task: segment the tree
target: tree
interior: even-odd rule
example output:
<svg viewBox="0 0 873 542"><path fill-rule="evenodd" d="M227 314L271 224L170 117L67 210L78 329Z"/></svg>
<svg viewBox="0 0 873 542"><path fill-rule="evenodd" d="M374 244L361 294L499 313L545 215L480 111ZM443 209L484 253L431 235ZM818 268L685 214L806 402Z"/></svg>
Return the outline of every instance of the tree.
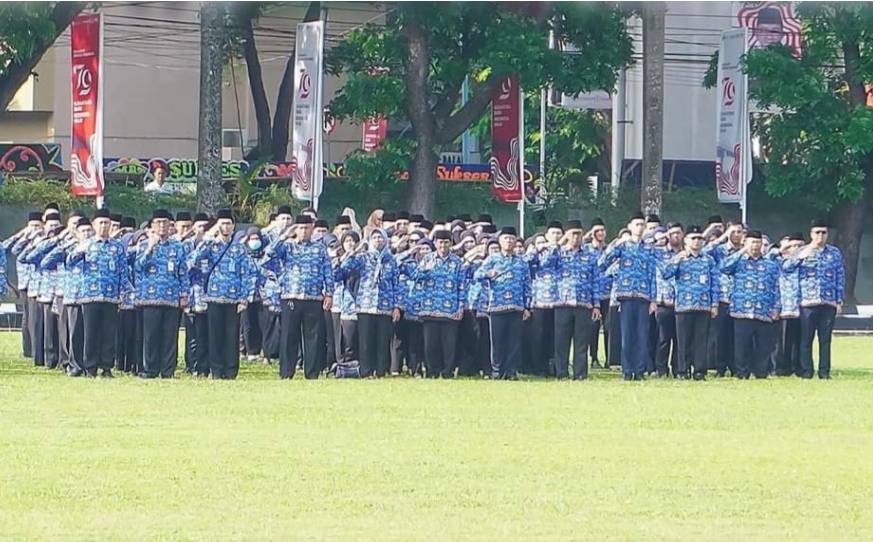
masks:
<svg viewBox="0 0 873 542"><path fill-rule="evenodd" d="M222 202L224 194L222 185L221 166L221 133L222 121L221 117L222 103L221 85L222 69L226 42L227 22L225 3L213 2L201 2L200 15L200 83L197 192L198 210L214 213Z"/></svg>
<svg viewBox="0 0 873 542"><path fill-rule="evenodd" d="M245 158L250 161L262 159L280 161L285 161L290 131L290 118L292 109L293 87L294 51L288 57L278 91L275 111L271 120L270 107L263 81L262 72L255 36L255 25L267 8L278 3L272 2L233 2L230 11L231 19L230 54L234 57L241 57L245 62L254 108L257 127L257 145L246 152ZM311 2L303 21L317 20L320 13L320 2Z"/></svg>
<svg viewBox="0 0 873 542"><path fill-rule="evenodd" d="M382 114L393 120L406 120L411 124L407 133L413 145L394 145L412 153L409 182L406 188L406 207L413 212L432 214L436 197L435 169L439 150L452 143L488 109L494 88L509 74L518 74L523 87L533 89L552 83L556 89L571 93L613 88L618 68L630 62L632 43L625 29L625 13L610 3L534 3L518 4L495 2L410 3L387 3L385 25L369 25L348 33L328 54L327 69L331 74L345 74L346 82L331 102L330 110L338 119L351 118L359 122L368 117ZM560 41L574 43L579 53L569 55L547 48L550 28ZM466 104L460 104L460 91L467 78L471 91ZM383 150L381 156L394 159Z"/></svg>
<svg viewBox="0 0 873 542"><path fill-rule="evenodd" d="M863 224L873 201L873 109L867 106L866 83L873 80L873 5L863 2L819 3L803 2L798 5L798 13L803 22L803 52L797 59L789 48L778 45L750 51L745 58L746 70L751 80L750 95L761 107L778 111L753 118L753 131L761 139L766 192L776 196L794 194L805 199L824 214L829 213L835 218L836 234L833 242L843 253L846 271L846 299L853 302ZM707 83L714 84L714 77L711 72Z"/></svg>
<svg viewBox="0 0 873 542"><path fill-rule="evenodd" d="M71 22L86 6L87 2L2 2L0 6L0 111L5 111L18 90L28 79L44 54Z"/></svg>

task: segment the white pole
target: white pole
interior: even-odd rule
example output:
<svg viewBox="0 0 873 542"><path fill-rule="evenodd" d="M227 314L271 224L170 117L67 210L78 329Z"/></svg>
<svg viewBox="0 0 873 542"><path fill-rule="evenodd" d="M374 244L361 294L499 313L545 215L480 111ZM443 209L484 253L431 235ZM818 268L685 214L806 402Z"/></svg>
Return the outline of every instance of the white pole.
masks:
<svg viewBox="0 0 873 542"><path fill-rule="evenodd" d="M524 120L524 95L523 90L519 84L519 162L518 166L519 170L519 180L521 192L521 198L518 203L519 221L519 233L522 238L524 237L525 223L525 198L526 200L524 179L525 173L525 143Z"/></svg>
<svg viewBox="0 0 873 542"><path fill-rule="evenodd" d="M612 112L612 127L611 188L612 203L614 204L618 197L621 182L624 154L625 154L626 118L626 88L627 84L626 71L624 68L619 71L617 90L613 97Z"/></svg>

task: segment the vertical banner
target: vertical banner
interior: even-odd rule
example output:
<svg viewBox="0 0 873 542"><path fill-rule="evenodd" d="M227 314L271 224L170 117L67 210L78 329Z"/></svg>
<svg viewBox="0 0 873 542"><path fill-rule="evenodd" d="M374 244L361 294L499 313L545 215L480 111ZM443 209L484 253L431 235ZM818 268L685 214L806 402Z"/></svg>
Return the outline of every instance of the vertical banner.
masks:
<svg viewBox="0 0 873 542"><path fill-rule="evenodd" d="M71 132L71 192L78 196L102 196L104 184L103 173L103 22L100 14L80 14L71 22L71 80L72 100L71 115L72 119Z"/></svg>
<svg viewBox="0 0 873 542"><path fill-rule="evenodd" d="M323 61L324 21L305 22L297 25L295 57L293 113L292 163L294 167L292 190L296 198L311 201L313 206L317 208L317 202L322 190L323 182L322 158L323 148Z"/></svg>
<svg viewBox="0 0 873 542"><path fill-rule="evenodd" d="M379 149L387 134L388 121L386 117L380 115L374 118L367 118L362 125L362 149L368 153Z"/></svg>
<svg viewBox="0 0 873 542"><path fill-rule="evenodd" d="M718 201L725 203L744 203L746 184L751 180L752 172L750 130L747 87L748 79L742 70L741 57L747 52L747 28L735 28L723 32L719 51L717 120L718 130L716 144L716 178Z"/></svg>
<svg viewBox="0 0 873 542"><path fill-rule="evenodd" d="M517 202L523 199L522 143L521 138L521 90L517 76L508 76L495 91L492 98L491 123L492 151L489 161L492 191L502 202Z"/></svg>

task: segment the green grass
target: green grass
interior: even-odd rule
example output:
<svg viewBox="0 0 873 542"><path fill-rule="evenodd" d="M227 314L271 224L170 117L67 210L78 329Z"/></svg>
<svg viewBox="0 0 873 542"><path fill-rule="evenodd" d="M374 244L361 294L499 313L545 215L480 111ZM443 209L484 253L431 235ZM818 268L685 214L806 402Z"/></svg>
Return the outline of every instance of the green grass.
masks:
<svg viewBox="0 0 873 542"><path fill-rule="evenodd" d="M24 541L397 541L773 541L870 540L873 529L873 338L836 338L834 381L777 380L627 383L600 372L591 382L428 381L408 379L373 381L280 381L264 366L245 365L241 380L212 382L185 378L168 381L67 379L58 373L33 368L18 356L18 335L0 332L0 541Z"/></svg>

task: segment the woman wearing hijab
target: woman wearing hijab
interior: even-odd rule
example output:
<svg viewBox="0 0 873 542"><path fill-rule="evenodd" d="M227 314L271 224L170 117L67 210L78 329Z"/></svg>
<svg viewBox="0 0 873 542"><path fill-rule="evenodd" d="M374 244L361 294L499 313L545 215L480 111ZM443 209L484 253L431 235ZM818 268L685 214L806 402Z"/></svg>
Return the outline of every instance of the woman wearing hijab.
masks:
<svg viewBox="0 0 873 542"><path fill-rule="evenodd" d="M390 365L390 346L392 323L400 320L401 312L397 304L397 266L388 248L389 239L387 233L381 229L376 229L368 236L369 248L365 253L360 243L354 253L342 262L341 269L346 273L358 272L360 276L360 283L357 296L358 306L358 322L361 376L368 377L374 374L378 378L384 377L388 372Z"/></svg>
<svg viewBox="0 0 873 542"><path fill-rule="evenodd" d="M342 237L338 256L335 300L334 307L338 307L336 300L339 300L339 318L340 338L337 343L338 361L347 362L358 360L358 338L357 305L356 298L359 285L359 273L348 273L342 270L341 262L352 255L360 242L360 236L356 231L346 232Z"/></svg>
<svg viewBox="0 0 873 542"><path fill-rule="evenodd" d="M266 278L258 262L263 258L265 245L259 229L254 226L239 235L240 241L244 243L253 268L257 269L257 279L254 297L241 314L241 327L243 338L243 342L249 361L256 361L259 355L263 353L263 335L261 325L261 316L263 312L263 301L261 294Z"/></svg>

